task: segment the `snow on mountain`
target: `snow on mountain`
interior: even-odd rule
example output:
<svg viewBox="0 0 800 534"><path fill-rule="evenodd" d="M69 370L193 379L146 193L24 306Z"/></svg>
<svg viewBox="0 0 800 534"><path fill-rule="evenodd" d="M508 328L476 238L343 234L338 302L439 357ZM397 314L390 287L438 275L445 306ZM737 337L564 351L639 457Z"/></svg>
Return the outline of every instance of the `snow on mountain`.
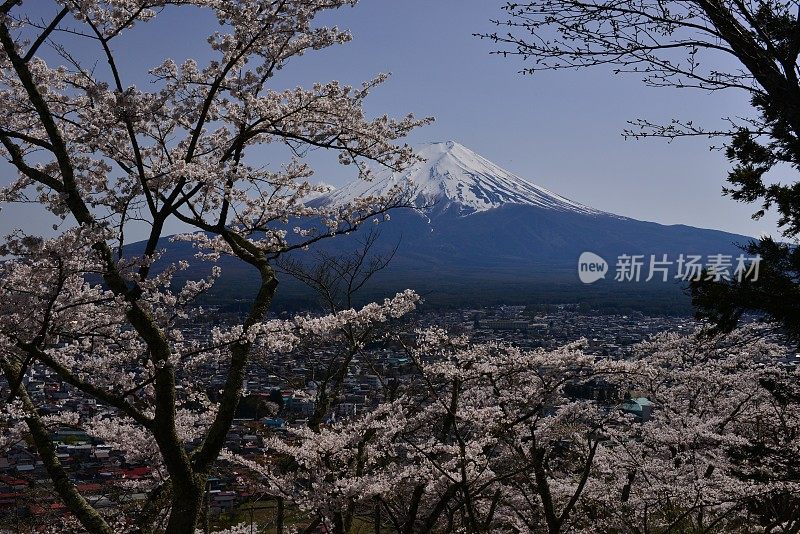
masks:
<svg viewBox="0 0 800 534"><path fill-rule="evenodd" d="M598 216L605 213L565 198L530 182L502 168L460 144L453 141L429 143L415 153L424 160L401 172L394 173L386 169L377 172L373 181L357 180L340 189L321 196L319 200L326 203L344 204L357 197L383 194L396 184L410 183L416 194L415 202L419 205L435 205L438 211L455 207L460 216L490 210L506 204L530 205L560 211L566 211Z"/></svg>

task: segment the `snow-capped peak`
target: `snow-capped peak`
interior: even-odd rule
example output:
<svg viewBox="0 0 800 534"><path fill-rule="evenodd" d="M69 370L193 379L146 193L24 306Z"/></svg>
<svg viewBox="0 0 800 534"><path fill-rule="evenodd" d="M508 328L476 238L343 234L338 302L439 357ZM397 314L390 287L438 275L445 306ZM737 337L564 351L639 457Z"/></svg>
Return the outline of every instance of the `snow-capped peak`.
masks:
<svg viewBox="0 0 800 534"><path fill-rule="evenodd" d="M446 209L456 205L462 215L485 211L507 204L524 204L562 211L582 212L588 214L598 214L602 212L569 200L532 183L498 166L455 141L429 143L414 152L423 160L396 174L386 170L378 171L371 182L358 180L340 189L323 196L323 201L335 204L344 204L357 197L383 194L396 185L410 182L416 194L417 205L434 205L439 209Z"/></svg>

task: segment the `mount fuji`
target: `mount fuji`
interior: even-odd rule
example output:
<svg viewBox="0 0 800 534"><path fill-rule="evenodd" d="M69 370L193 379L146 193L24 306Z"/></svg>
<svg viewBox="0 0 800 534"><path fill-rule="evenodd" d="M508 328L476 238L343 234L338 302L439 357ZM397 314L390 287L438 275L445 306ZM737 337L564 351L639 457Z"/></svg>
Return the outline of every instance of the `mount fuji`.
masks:
<svg viewBox="0 0 800 534"><path fill-rule="evenodd" d="M585 215L602 215L602 212L567 199L507 171L458 143L448 141L428 144L415 152L421 161L397 174L383 168L371 182L360 180L320 197L319 201L336 204L344 204L356 198L371 195L385 195L393 186L411 183L416 196L415 201L418 206L436 206L437 213L452 209L460 216L488 211L509 204L532 206L564 212L572 212Z"/></svg>
<svg viewBox="0 0 800 534"><path fill-rule="evenodd" d="M312 200L316 203L344 204L356 197L385 193L398 184L411 184L413 202L426 210L396 210L389 221L378 225L381 247L398 249L390 266L375 282L375 295L403 287L415 288L428 295L428 302L460 304L480 302L529 302L581 300L625 303L635 308L659 307L665 302L688 309L688 300L680 282L645 282L646 270L640 283L622 283L613 281L616 260L620 255L667 256L674 260L679 255L742 254L741 247L753 238L715 230L647 222L609 213L572 201L504 169L453 140L425 145L415 152L422 160L399 174L380 170L370 182L359 180ZM608 260L611 275L591 286L580 284L577 274L578 257L588 250ZM328 253L344 252L358 241L352 237L323 242Z"/></svg>
<svg viewBox="0 0 800 534"><path fill-rule="evenodd" d="M372 181L359 180L309 200L313 203L340 205L363 195L381 195L396 185L411 183L411 199L420 209L396 209L391 214L391 219L376 226L379 235L373 253L395 252L389 267L370 281L361 296L364 300L380 299L397 290L412 288L424 295L428 304L458 306L494 303L550 303L583 302L592 307L647 310L655 312L691 310L681 282L646 281L646 263L642 282L614 282L616 260L620 255L669 256L673 260L679 255L741 254L740 246L750 242L751 237L681 225L666 225L642 221L598 210L558 195L504 169L454 141L427 144L416 151L422 160L400 173L377 171ZM231 303L250 294L252 272L236 262L223 261L223 276L214 289L214 298ZM366 228L352 234L320 241L311 252L297 251L295 258L303 262L315 262L315 249L337 256L360 248ZM299 283L285 276L281 278L276 306L290 308L315 305L315 298ZM602 256L610 266L608 276L591 285L583 285L578 278L578 258L586 251ZM177 243L165 243L169 261L190 257L195 252Z"/></svg>

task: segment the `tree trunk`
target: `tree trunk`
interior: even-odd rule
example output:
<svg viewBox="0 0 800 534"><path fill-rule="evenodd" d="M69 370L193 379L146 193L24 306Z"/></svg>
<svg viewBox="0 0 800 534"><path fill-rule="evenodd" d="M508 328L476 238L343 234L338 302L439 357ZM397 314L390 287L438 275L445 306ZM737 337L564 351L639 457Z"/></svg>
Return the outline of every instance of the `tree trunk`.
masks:
<svg viewBox="0 0 800 534"><path fill-rule="evenodd" d="M374 504L374 534L381 534L381 504L377 497Z"/></svg>
<svg viewBox="0 0 800 534"><path fill-rule="evenodd" d="M113 534L113 530L99 513L78 491L59 460L48 430L37 413L34 405L21 379L22 369L17 365L9 361L3 361L2 370L8 383L13 384L19 381L20 385L17 394L29 415L24 419L31 433L31 437L53 485L56 492L61 500L89 533L94 534Z"/></svg>
<svg viewBox="0 0 800 534"><path fill-rule="evenodd" d="M532 448L533 458L534 477L537 490L540 498L543 511L549 534L557 534L561 532L561 522L556 513L547 478L544 462L545 455L544 450L539 448L534 444Z"/></svg>
<svg viewBox="0 0 800 534"><path fill-rule="evenodd" d="M167 526L165 532L168 534L195 534L196 527L203 510L206 481L206 477L202 475L196 475L194 484L177 484L173 483L173 489L172 508Z"/></svg>
<svg viewBox="0 0 800 534"><path fill-rule="evenodd" d="M333 534L346 534L347 530L346 529L343 514L340 512L332 514L334 515L333 526Z"/></svg>
<svg viewBox="0 0 800 534"><path fill-rule="evenodd" d="M284 508L284 500L282 497L278 497L277 502L276 530L276 534L283 534L284 530L285 509Z"/></svg>

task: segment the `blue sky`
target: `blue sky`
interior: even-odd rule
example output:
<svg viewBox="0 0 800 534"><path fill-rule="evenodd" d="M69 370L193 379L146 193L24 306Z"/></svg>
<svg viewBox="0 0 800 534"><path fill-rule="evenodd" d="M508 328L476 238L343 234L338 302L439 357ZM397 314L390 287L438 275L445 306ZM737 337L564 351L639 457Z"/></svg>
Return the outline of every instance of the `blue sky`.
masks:
<svg viewBox="0 0 800 534"><path fill-rule="evenodd" d="M748 113L745 95L734 93L705 94L697 91L645 88L636 77L612 76L609 70L601 69L519 75L520 62L488 54L494 45L471 36L477 32L492 31L491 18L500 16L502 0L362 0L357 7L339 10L326 16L324 21L352 30L354 42L302 57L283 70L275 82L287 86L335 79L356 85L380 72L392 72L390 80L372 94L367 106L368 113L433 115L437 123L412 134L411 143L454 139L505 168L566 197L603 210L643 220L720 229L750 235L775 232L774 215L756 222L749 218L755 207L738 204L720 194L729 165L720 151L710 151L708 139L681 140L676 142L623 140L621 133L628 119L643 117L662 122L674 117L711 125L719 124L721 117ZM205 36L216 24L201 13L167 11L157 22L139 26L115 47L128 73L126 84L146 83L146 69L168 56L178 60L192 56L202 58L207 52ZM338 186L351 179L351 171L315 154L311 159L317 166L318 179ZM0 232L26 224L32 210L21 207L0 211ZM29 9L50 11L49 2L35 0Z"/></svg>

